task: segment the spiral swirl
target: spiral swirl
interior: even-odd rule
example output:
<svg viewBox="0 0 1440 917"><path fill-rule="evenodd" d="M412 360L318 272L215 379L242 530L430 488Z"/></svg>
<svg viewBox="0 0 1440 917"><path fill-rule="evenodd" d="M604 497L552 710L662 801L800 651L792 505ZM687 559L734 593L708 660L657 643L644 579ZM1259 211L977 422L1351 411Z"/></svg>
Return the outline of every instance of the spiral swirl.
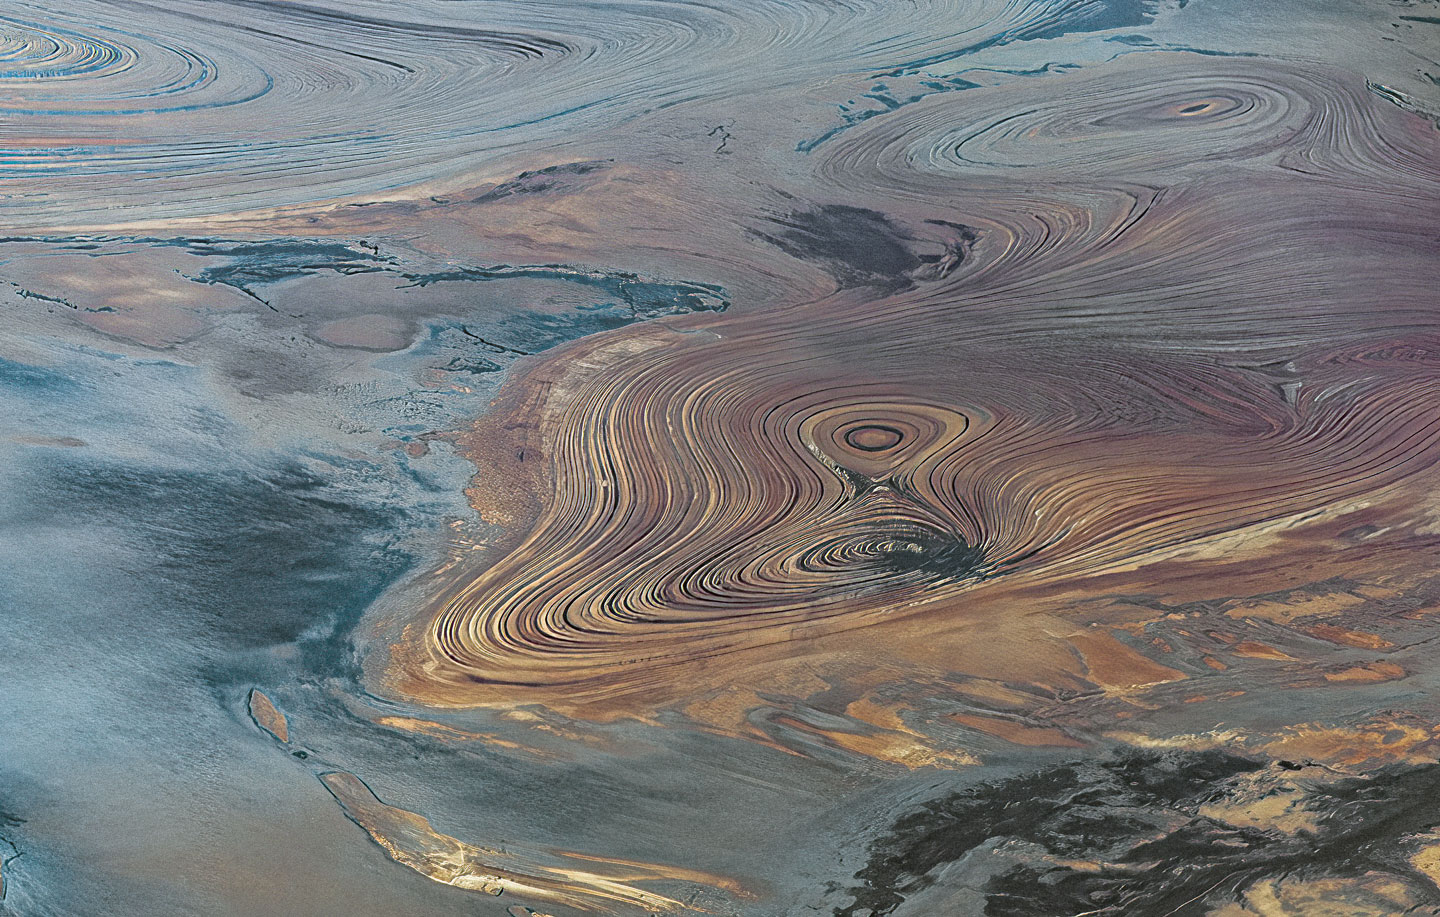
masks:
<svg viewBox="0 0 1440 917"><path fill-rule="evenodd" d="M708 384L666 360L627 384L613 379L557 419L556 499L527 543L450 599L433 625L432 638L447 663L483 683L582 690L656 678L656 669L786 639L802 624L811 633L858 627L892 614L938 610L994 577L1052 578L1094 574L1114 564L1401 480L1440 456L1440 426L1432 409L1440 384L1430 367L1389 366L1385 379L1340 401L1317 395L1292 409L1234 375L1192 366L1109 367L1086 398L1050 391L1048 412L1004 398L1005 377L992 368L967 373L967 389L988 394L986 411L928 403L895 388L849 389L839 398L818 380L777 404L767 386L747 386L724 373ZM1095 410L1095 401L1168 398L1176 425L1159 441L1153 417L1125 418ZM717 417L745 417L745 425L719 424ZM1312 466L1324 473L1295 477L1295 469Z"/></svg>
<svg viewBox="0 0 1440 917"><path fill-rule="evenodd" d="M523 171L504 164L510 158L572 158L565 148L582 131L595 135L658 109L809 81L817 64L852 67L893 61L895 54L941 50L954 36L939 24L974 5L938 0L900 10L881 0L842 4L757 0L736 7L688 2L499 2L408 5L366 2L248 0L109 3L80 0L60 12L24 1L0 19L0 111L21 141L0 160L0 174L14 190L3 201L11 227L107 227L119 220L163 220L359 197L371 200L482 170L488 178ZM1024 12L999 4L971 26L977 37L999 33ZM906 28L878 42L871 29L879 14Z"/></svg>
<svg viewBox="0 0 1440 917"><path fill-rule="evenodd" d="M1327 230L1313 221L1313 199L1280 182L1313 182L1347 206L1334 225L1358 240L1380 239L1391 193L1440 199L1434 172L1422 167L1435 145L1375 116L1361 93L1328 75L1186 60L1183 74L1159 78L1175 57L1058 79L1061 89L998 119L980 102L922 101L830 143L815 168L837 187L882 187L913 225L960 219L974 230L974 251L954 269L876 291L844 288L818 300L685 321L718 333L686 336L659 328L587 342L525 384L547 393L531 445L544 449L543 507L528 534L445 596L429 627L426 696L611 698L678 684L708 658L925 615L948 616L1006 582L1038 587L1098 576L1223 534L1382 491L1432 468L1440 453L1440 376L1434 372L1425 276L1380 266L1410 264L1411 253L1377 240L1337 257ZM1333 123L1354 111L1344 135ZM1135 65L1158 78L1136 82Z"/></svg>

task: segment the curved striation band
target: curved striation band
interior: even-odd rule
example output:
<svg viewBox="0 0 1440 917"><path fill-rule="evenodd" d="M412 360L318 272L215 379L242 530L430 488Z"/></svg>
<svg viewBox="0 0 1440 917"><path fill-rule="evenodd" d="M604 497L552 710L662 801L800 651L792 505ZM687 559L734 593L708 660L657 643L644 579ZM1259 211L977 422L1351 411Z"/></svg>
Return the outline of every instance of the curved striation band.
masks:
<svg viewBox="0 0 1440 917"><path fill-rule="evenodd" d="M1057 93L1025 111L985 113L1009 95L927 99L855 129L824 148L815 166L835 188L884 187L915 225L964 219L974 249L949 267L883 289L843 289L819 300L678 321L724 333L686 336L655 329L582 342L531 381L543 414L544 506L523 541L447 595L428 627L427 680L462 698L553 696L601 698L683 681L684 667L709 658L904 616L957 613L998 580L1041 585L1088 577L1226 532L1376 493L1432 467L1440 452L1440 354L1424 278L1402 270L1406 253L1384 242L1398 195L1437 200L1433 139L1408 130L1361 91L1331 75L1229 61L1205 62L1154 54L1152 59L1053 79ZM1317 188L1345 206L1330 225L1312 217ZM1336 253L1332 239L1342 229L1358 250Z"/></svg>

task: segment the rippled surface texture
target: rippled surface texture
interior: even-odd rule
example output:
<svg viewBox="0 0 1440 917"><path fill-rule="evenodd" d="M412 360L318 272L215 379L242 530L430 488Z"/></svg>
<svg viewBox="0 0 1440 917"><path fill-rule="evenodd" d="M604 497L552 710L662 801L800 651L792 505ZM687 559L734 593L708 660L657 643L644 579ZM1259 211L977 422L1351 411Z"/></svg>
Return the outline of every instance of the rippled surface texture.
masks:
<svg viewBox="0 0 1440 917"><path fill-rule="evenodd" d="M733 917L1440 915L1440 227L1440 4L1430 0L731 0L414 0L14 1L0 19L0 915L727 915Z"/></svg>

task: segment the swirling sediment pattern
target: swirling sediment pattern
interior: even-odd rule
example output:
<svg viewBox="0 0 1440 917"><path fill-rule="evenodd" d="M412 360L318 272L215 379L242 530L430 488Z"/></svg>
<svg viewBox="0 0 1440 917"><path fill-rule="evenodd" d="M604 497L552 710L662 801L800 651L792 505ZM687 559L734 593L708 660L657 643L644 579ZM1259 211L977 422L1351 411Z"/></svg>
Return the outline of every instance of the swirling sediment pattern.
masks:
<svg viewBox="0 0 1440 917"><path fill-rule="evenodd" d="M9 190L4 201L12 227L88 226L289 206L348 196L375 199L505 162L558 156L576 138L655 111L814 79L815 67L864 68L954 45L956 28L977 41L1047 15L1047 4L931 2L901 9L879 2L836 4L763 0L736 5L697 2L465 3L430 0L407 4L227 0L219 3L82 0L59 13L37 2L14 3L0 20L0 111L11 127L0 170ZM880 15L896 24L895 34L877 40L871 27ZM144 176L130 188L123 176Z"/></svg>
<svg viewBox="0 0 1440 917"><path fill-rule="evenodd" d="M8 0L0 6L0 583L0 914L676 916L1440 913L1440 670L1433 653L1440 607L1440 0Z"/></svg>
<svg viewBox="0 0 1440 917"><path fill-rule="evenodd" d="M1393 235L1397 199L1439 201L1434 143L1336 73L1157 54L1141 62L1051 79L1018 111L1011 93L928 99L845 135L815 165L830 189L884 189L890 212L914 225L964 222L976 243L967 256L942 272L917 270L898 292L843 288L823 299L704 320L711 336L653 330L626 341L596 340L569 353L567 368L542 371L547 499L524 543L448 595L430 627L429 678L480 698L535 689L543 696L606 697L684 681L687 666L736 652L921 615L957 615L995 583L1073 583L1206 538L1375 494L1432 468L1440 450L1433 263L1392 239L1421 231L1422 217Z"/></svg>

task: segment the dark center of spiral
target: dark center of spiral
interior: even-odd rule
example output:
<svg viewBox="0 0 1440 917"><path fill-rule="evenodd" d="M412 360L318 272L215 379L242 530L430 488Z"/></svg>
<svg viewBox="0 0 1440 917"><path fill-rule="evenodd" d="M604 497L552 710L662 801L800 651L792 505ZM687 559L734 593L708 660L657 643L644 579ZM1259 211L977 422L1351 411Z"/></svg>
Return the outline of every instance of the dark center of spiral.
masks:
<svg viewBox="0 0 1440 917"><path fill-rule="evenodd" d="M879 424L867 424L853 428L845 433L844 438L846 444L860 451L873 453L891 449L900 444L905 435L896 428Z"/></svg>
<svg viewBox="0 0 1440 917"><path fill-rule="evenodd" d="M927 574L941 579L960 580L976 575L983 564L983 551L950 533L932 530L927 527L912 527L906 526L889 533L878 541L880 566L892 574Z"/></svg>

